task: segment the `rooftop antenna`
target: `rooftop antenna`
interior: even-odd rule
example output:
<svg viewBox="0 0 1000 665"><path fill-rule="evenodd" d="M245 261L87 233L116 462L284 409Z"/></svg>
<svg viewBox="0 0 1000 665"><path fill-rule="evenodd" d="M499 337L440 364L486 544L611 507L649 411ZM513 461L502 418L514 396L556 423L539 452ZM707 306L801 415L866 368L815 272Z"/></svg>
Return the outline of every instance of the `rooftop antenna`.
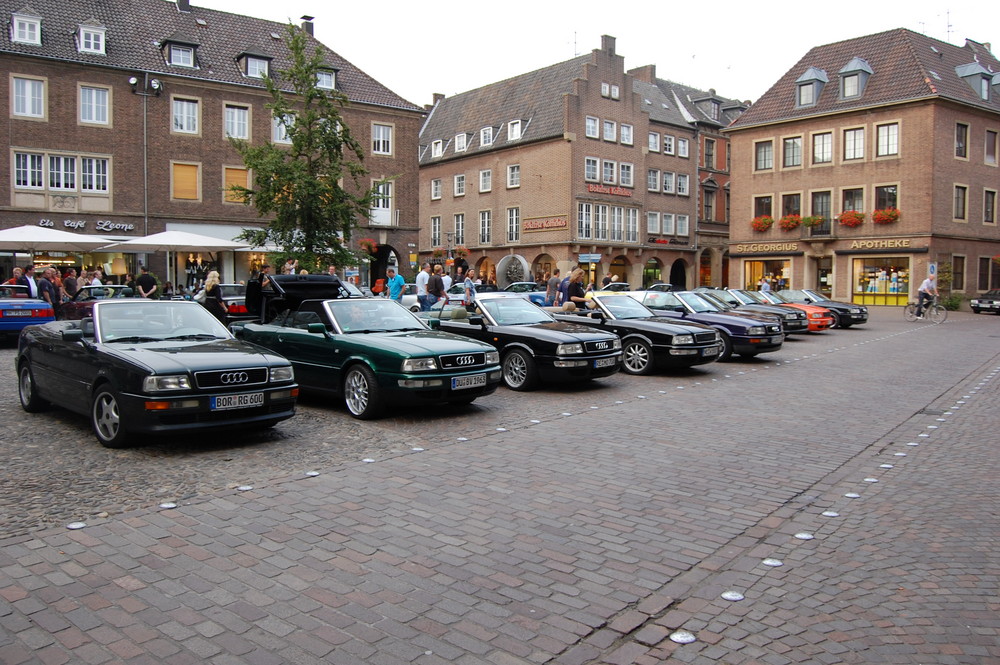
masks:
<svg viewBox="0 0 1000 665"><path fill-rule="evenodd" d="M950 44L951 40L951 35L953 27L950 20L950 8L946 12L946 28L947 40Z"/></svg>
<svg viewBox="0 0 1000 665"><path fill-rule="evenodd" d="M577 33L578 32L574 31L573 45L573 49L574 57L580 56L579 55L577 43Z"/></svg>

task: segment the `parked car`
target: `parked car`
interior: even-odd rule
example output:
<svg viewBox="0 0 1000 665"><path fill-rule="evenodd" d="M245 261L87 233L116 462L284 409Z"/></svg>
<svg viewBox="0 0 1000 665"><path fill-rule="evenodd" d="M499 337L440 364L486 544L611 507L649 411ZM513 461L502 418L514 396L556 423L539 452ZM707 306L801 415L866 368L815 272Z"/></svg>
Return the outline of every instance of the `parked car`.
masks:
<svg viewBox="0 0 1000 665"><path fill-rule="evenodd" d="M93 305L100 301L111 299L131 298L136 297L134 291L129 286L109 284L101 286L82 286L71 299L60 306L58 314L58 318L62 320L78 320L92 316Z"/></svg>
<svg viewBox="0 0 1000 665"><path fill-rule="evenodd" d="M846 329L854 325L866 324L868 320L868 309L864 306L845 302L835 301L818 292L808 289L783 289L777 293L792 302L817 305L829 309L834 319L833 327Z"/></svg>
<svg viewBox="0 0 1000 665"><path fill-rule="evenodd" d="M328 275L281 275L272 277L273 291L261 291L262 305L251 308L259 313L269 311L268 301L281 301L281 310L275 317L234 324L232 329L238 338L265 347L288 358L295 368L299 384L307 390L342 396L351 415L362 420L381 416L390 405L424 405L435 408L443 404L467 404L496 390L501 378L499 355L491 345L442 331L431 331L423 321L398 303L386 298L356 298L346 295L338 278Z"/></svg>
<svg viewBox="0 0 1000 665"><path fill-rule="evenodd" d="M476 314L469 316L464 307L439 303L423 316L442 329L491 344L500 352L504 383L513 390L531 390L541 382L582 381L608 376L618 371L621 363L621 341L617 335L580 324L557 321L552 314L518 294L497 292L478 296Z"/></svg>
<svg viewBox="0 0 1000 665"><path fill-rule="evenodd" d="M611 282L610 284L604 285L597 289L598 292L626 292L632 290L630 285L625 282Z"/></svg>
<svg viewBox="0 0 1000 665"><path fill-rule="evenodd" d="M403 293L401 301L402 305L412 312L418 312L420 309L420 304L417 298L416 284L410 283L404 284Z"/></svg>
<svg viewBox="0 0 1000 665"><path fill-rule="evenodd" d="M251 320L255 317L249 313L245 303L246 287L244 284L219 284L223 301L227 304L227 312L225 321L226 325L243 320Z"/></svg>
<svg viewBox="0 0 1000 665"><path fill-rule="evenodd" d="M40 412L52 403L89 417L98 442L109 448L126 447L144 435L175 434L214 428L268 427L293 416L298 389L290 362L270 351L235 340L228 330L205 309L195 302L136 298L100 299L91 306L92 317L25 327L20 336L16 364L20 402L25 412Z"/></svg>
<svg viewBox="0 0 1000 665"><path fill-rule="evenodd" d="M746 357L751 357L761 353L775 351L781 348L784 338L780 321L777 317L760 318L762 315L741 314L736 312L724 312L694 292L637 291L628 294L661 316L709 325L719 331L722 344L719 361L729 360L735 354Z"/></svg>
<svg viewBox="0 0 1000 665"><path fill-rule="evenodd" d="M717 361L721 348L719 332L709 326L696 323L683 322L660 316L624 293L619 295L596 295L592 297L593 309L554 312L557 320L583 324L619 335L622 345L622 372L639 375L648 374L657 368L685 368Z"/></svg>
<svg viewBox="0 0 1000 665"><path fill-rule="evenodd" d="M672 284L659 282L651 285L645 290L658 291L672 291Z"/></svg>
<svg viewBox="0 0 1000 665"><path fill-rule="evenodd" d="M1000 314L1000 289L992 289L970 300L970 306L973 312L978 314L984 311Z"/></svg>
<svg viewBox="0 0 1000 665"><path fill-rule="evenodd" d="M1 285L0 290L0 335L7 336L20 334L21 330L27 325L47 323L55 320L55 313L51 305L41 298L29 298L29 286L15 285Z"/></svg>
<svg viewBox="0 0 1000 665"><path fill-rule="evenodd" d="M827 330L833 326L834 320L831 311L823 307L802 303L794 303L773 291L761 291L741 290L742 293L766 303L800 309L806 313L809 332L817 332Z"/></svg>
<svg viewBox="0 0 1000 665"><path fill-rule="evenodd" d="M808 322L805 312L794 308L780 306L757 302L746 296L742 296L725 289L709 287L697 287L694 291L727 309L734 309L738 311L772 315L780 318L782 322L782 328L785 335L808 332Z"/></svg>
<svg viewBox="0 0 1000 665"><path fill-rule="evenodd" d="M456 305L460 305L464 304L465 293L464 282L459 282L452 285L446 292L448 300L448 304ZM480 284L476 286L477 294L490 293L499 291L498 287L494 284Z"/></svg>
<svg viewBox="0 0 1000 665"><path fill-rule="evenodd" d="M510 284L502 290L506 292L524 294L529 300L537 305L544 306L546 293L546 286L537 284L536 282L515 282Z"/></svg>

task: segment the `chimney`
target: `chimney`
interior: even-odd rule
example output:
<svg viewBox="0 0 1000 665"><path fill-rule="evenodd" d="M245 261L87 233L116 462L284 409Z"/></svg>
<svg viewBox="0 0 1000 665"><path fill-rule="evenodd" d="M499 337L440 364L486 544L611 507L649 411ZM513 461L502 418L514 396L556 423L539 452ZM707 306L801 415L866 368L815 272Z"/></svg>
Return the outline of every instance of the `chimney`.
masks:
<svg viewBox="0 0 1000 665"><path fill-rule="evenodd" d="M615 55L615 45L616 41L615 37L607 35L602 35L601 40L601 50L606 51L610 55Z"/></svg>
<svg viewBox="0 0 1000 665"><path fill-rule="evenodd" d="M314 35L314 24L312 23L314 16L304 15L301 18L303 22L301 26L304 31L310 36Z"/></svg>
<svg viewBox="0 0 1000 665"><path fill-rule="evenodd" d="M186 13L191 11L191 7L190 0L176 0L177 9L182 12L186 12Z"/></svg>
<svg viewBox="0 0 1000 665"><path fill-rule="evenodd" d="M656 76L656 68L655 64L651 64L631 69L627 72L637 80L648 83L654 83Z"/></svg>

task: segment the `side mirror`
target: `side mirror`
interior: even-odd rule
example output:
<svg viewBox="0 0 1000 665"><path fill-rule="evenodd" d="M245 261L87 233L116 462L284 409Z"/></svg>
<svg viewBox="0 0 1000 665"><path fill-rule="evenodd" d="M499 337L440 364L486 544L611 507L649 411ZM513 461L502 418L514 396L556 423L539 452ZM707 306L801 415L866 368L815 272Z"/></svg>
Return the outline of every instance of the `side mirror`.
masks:
<svg viewBox="0 0 1000 665"><path fill-rule="evenodd" d="M473 314L468 317L468 321L470 325L479 326L485 328L485 318L480 314Z"/></svg>
<svg viewBox="0 0 1000 665"><path fill-rule="evenodd" d="M440 318L425 318L427 319L422 319L425 324L432 330L436 330L440 329Z"/></svg>
<svg viewBox="0 0 1000 665"><path fill-rule="evenodd" d="M78 328L62 331L62 339L66 342L76 342L84 340L84 331Z"/></svg>
<svg viewBox="0 0 1000 665"><path fill-rule="evenodd" d="M325 334L327 331L326 325L321 322L315 323L309 323L307 327L307 332L311 334Z"/></svg>

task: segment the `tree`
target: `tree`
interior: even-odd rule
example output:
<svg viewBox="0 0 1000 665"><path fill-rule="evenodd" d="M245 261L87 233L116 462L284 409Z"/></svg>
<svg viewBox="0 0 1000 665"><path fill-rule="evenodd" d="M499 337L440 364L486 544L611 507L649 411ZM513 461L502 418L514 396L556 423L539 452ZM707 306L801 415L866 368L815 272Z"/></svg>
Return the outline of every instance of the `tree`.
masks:
<svg viewBox="0 0 1000 665"><path fill-rule="evenodd" d="M317 75L326 69L320 48L308 55L309 40L303 31L289 24L286 39L292 62L289 69L277 71L278 78L265 77L266 87L273 100L266 106L282 124L287 142L252 145L242 140L230 139L253 176L252 188L232 185L229 190L247 205L255 207L260 216L274 216L265 229L247 229L239 237L255 246L274 245L282 247L287 256L297 258L301 267L316 269L330 263L344 265L356 262L357 256L345 247L360 219L369 217L376 189L361 183L368 172L362 163L363 150L342 120L340 110L348 100L336 90L316 88Z"/></svg>

